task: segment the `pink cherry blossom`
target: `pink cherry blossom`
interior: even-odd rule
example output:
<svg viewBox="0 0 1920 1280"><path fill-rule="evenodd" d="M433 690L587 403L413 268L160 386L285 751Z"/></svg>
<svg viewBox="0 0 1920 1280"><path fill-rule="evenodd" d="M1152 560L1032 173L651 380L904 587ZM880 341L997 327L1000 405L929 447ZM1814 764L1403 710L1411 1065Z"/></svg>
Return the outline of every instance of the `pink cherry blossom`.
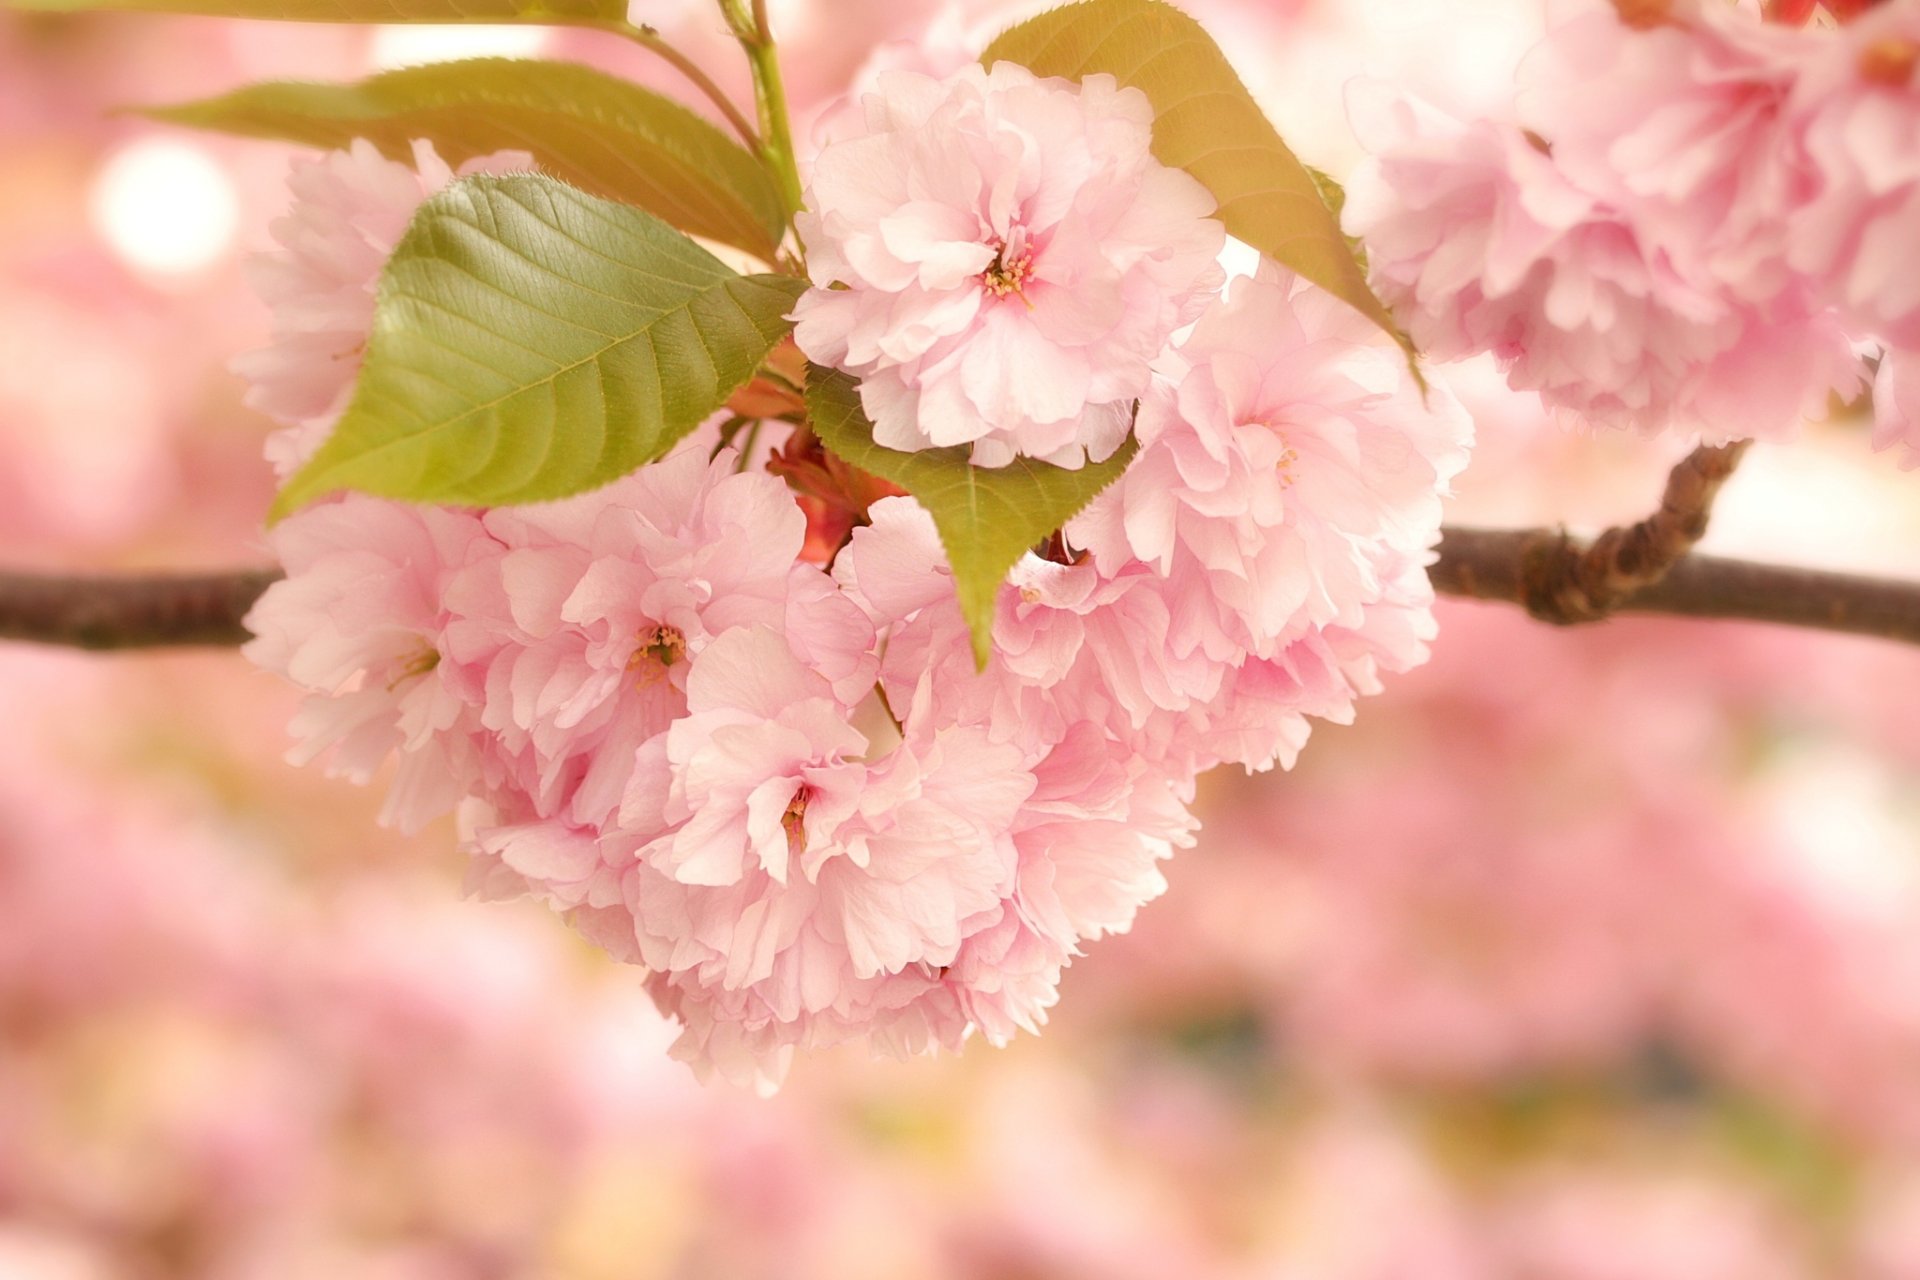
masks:
<svg viewBox="0 0 1920 1280"><path fill-rule="evenodd" d="M1288 643L1320 628L1361 625L1364 607L1382 595L1381 548L1425 548L1437 537L1441 497L1466 460L1472 425L1452 395L1436 388L1425 405L1399 354L1371 326L1327 294L1269 266L1211 307L1169 363L1171 375L1143 400L1137 431L1142 451L1127 473L1067 527L1069 542L1109 567L1134 559L1153 566L1182 600L1171 642L1177 650L1272 657Z"/></svg>
<svg viewBox="0 0 1920 1280"><path fill-rule="evenodd" d="M444 163L427 140L414 141L412 166L385 158L370 141L356 138L348 148L293 162L287 179L293 205L270 228L279 250L258 255L248 264L251 285L273 311L273 341L268 347L236 357L232 368L251 384L245 402L286 424L267 443L267 457L282 476L296 470L323 442L347 404L372 324L378 276L420 204L460 175L530 168L532 157L520 152L502 152L470 160L456 172Z"/></svg>
<svg viewBox="0 0 1920 1280"><path fill-rule="evenodd" d="M1806 198L1814 184L1805 148L1786 107L1820 40L1816 34L1771 23L1722 0L1684 0L1660 24L1629 25L1608 0L1561 0L1546 37L1519 67L1518 110L1521 121L1550 143L1553 164L1582 189L1629 213L1636 236L1645 247L1746 301L1761 305L1801 283L1787 268L1788 229L1784 215Z"/></svg>
<svg viewBox="0 0 1920 1280"><path fill-rule="evenodd" d="M1920 15L1911 4L1888 4L1876 8L1838 30L1807 37L1818 42L1819 58L1797 87L1794 109L1803 117L1804 146L1818 172L1818 189L1793 221L1791 259L1794 266L1820 284L1829 299L1863 332L1910 347L1920 347L1920 283L1911 267L1911 248L1920 238Z"/></svg>
<svg viewBox="0 0 1920 1280"><path fill-rule="evenodd" d="M1830 393L1858 385L1858 360L1836 316L1742 303L1723 282L1646 239L1632 213L1582 185L1553 159L1547 142L1510 125L1458 122L1416 101L1379 102L1360 92L1350 102L1356 125L1374 155L1350 183L1345 225L1368 243L1374 285L1407 323L1417 343L1436 360L1452 360L1491 350L1516 389L1538 391L1546 404L1595 425L1653 431L1669 428L1711 440L1788 435L1808 416L1823 416Z"/></svg>
<svg viewBox="0 0 1920 1280"><path fill-rule="evenodd" d="M1076 87L1003 62L989 71L970 65L941 80L905 71L882 75L864 102L864 119L822 149L812 165L805 212L797 220L815 286L796 308L797 342L812 359L855 374L879 443L901 450L971 444L976 464L1001 467L1022 454L1073 467L1109 456L1125 439L1133 401L1147 388L1150 364L1173 331L1193 319L1220 277L1214 260L1225 240L1211 197L1193 178L1156 162L1149 150L1152 109L1145 95L1095 74Z"/></svg>
<svg viewBox="0 0 1920 1280"><path fill-rule="evenodd" d="M505 552L473 514L352 495L290 517L269 534L269 544L288 576L270 587L245 618L255 637L243 651L257 665L280 674L311 694L291 729L300 743L289 758L301 764L331 750L330 770L364 784L389 754L398 751L402 762L382 818L409 831L452 807L482 781L503 781L490 765L477 710L461 693L462 676L447 659L443 634L451 618L446 598L448 583L462 568Z"/></svg>
<svg viewBox="0 0 1920 1280"><path fill-rule="evenodd" d="M832 1043L895 1016L908 998L936 988L973 920L996 909L1013 887L1017 855L1011 834L1014 818L1035 784L1014 747L990 743L978 729L921 730L911 714L904 738L876 698L855 721L825 678L804 666L772 627L729 630L694 660L688 678L688 714L644 748L621 817L623 830L644 841L628 890L640 952L684 1018L692 1004L708 1009L699 1022L689 1019L688 1051L698 1050L705 1020L728 1026L721 1043L740 1046L759 1080L777 1079L786 1046ZM724 1070L733 1055L708 1049L703 1056Z"/></svg>
<svg viewBox="0 0 1920 1280"><path fill-rule="evenodd" d="M1873 384L1874 431L1873 444L1877 451L1902 446L1904 451L1900 465L1907 469L1920 468L1920 350L1891 349L1883 353Z"/></svg>
<svg viewBox="0 0 1920 1280"><path fill-rule="evenodd" d="M458 616L448 625L448 649L475 680L468 694L505 750L530 752L542 778L541 814L559 813L563 798L569 820L594 828L607 821L617 807L636 748L684 712L685 662L719 633L736 626L782 624L794 582L824 575L797 563L806 519L779 480L760 472L736 474L736 454L723 449L710 460L694 440L666 458L598 491L557 502L487 511L481 523L506 551L449 581L447 600ZM853 651L864 653L867 635L852 636Z"/></svg>

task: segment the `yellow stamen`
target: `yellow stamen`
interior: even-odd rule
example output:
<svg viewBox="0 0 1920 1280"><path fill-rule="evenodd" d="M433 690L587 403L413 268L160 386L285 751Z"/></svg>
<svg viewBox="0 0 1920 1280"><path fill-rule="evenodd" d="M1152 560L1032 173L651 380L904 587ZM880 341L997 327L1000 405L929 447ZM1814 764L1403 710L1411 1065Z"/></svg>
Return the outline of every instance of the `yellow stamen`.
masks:
<svg viewBox="0 0 1920 1280"><path fill-rule="evenodd" d="M796 856L804 852L806 844L804 821L810 790L803 784L795 793L782 815L781 823L786 836L790 853Z"/></svg>
<svg viewBox="0 0 1920 1280"><path fill-rule="evenodd" d="M686 645L684 635L675 627L658 625L641 633L640 642L628 660L628 669L641 672L639 684L642 688L658 680L685 655Z"/></svg>
<svg viewBox="0 0 1920 1280"><path fill-rule="evenodd" d="M1860 75L1869 82L1892 88L1906 87L1913 79L1916 66L1920 64L1920 45L1910 39L1889 36L1870 44L1860 56Z"/></svg>

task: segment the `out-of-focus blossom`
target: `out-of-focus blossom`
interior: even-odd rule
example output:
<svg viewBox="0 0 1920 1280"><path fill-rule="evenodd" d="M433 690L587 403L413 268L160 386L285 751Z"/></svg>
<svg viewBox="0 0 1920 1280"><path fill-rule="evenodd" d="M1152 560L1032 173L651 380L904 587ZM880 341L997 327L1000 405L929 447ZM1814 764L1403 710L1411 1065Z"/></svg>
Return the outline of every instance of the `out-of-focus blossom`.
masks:
<svg viewBox="0 0 1920 1280"><path fill-rule="evenodd" d="M1351 100L1356 128L1375 156L1350 182L1345 224L1367 242L1375 285L1402 316L1420 347L1438 360L1452 360L1491 350L1516 389L1538 391L1544 402L1593 424L1653 432L1669 428L1711 440L1784 436L1824 410L1830 393L1858 385L1858 360L1835 317L1743 302L1692 262L1645 240L1634 216L1583 185L1557 163L1545 142L1515 126L1454 120L1414 100L1383 102L1357 91Z"/></svg>
<svg viewBox="0 0 1920 1280"><path fill-rule="evenodd" d="M1911 246L1920 238L1920 78L1920 15L1910 3L1881 4L1835 32L1818 34L1819 58L1797 87L1794 108L1804 132L1804 148L1817 176L1817 188L1792 223L1791 260L1860 331L1912 348L1920 346L1920 285L1910 259Z"/></svg>
<svg viewBox="0 0 1920 1280"><path fill-rule="evenodd" d="M1906 470L1920 467L1920 352L1896 348L1884 351L1873 384L1874 448L1883 450L1900 446L1904 449L1901 464Z"/></svg>
<svg viewBox="0 0 1920 1280"><path fill-rule="evenodd" d="M1681 5L1658 23L1628 22L1609 3L1568 2L1522 68L1517 121L1460 121L1408 97L1390 101L1375 89L1350 97L1354 126L1374 156L1353 179L1347 225L1367 240L1376 285L1426 350L1442 361L1492 351L1514 385L1594 425L1694 434L1712 443L1737 438L1786 438L1806 419L1824 417L1830 395L1857 390L1863 375L1851 339L1863 332L1858 318L1829 307L1821 280L1805 273L1808 204L1819 184L1808 156L1817 149L1799 103L1828 35L1764 24L1746 12L1714 3Z"/></svg>
<svg viewBox="0 0 1920 1280"><path fill-rule="evenodd" d="M864 101L861 125L823 148L813 162L800 229L814 286L797 307L796 341L812 359L855 374L879 444L902 450L970 444L975 464L999 467L1024 454L1072 467L1109 456L1125 440L1133 400L1147 389L1150 365L1174 330L1193 319L1220 277L1214 259L1225 240L1210 194L1191 177L1161 165L1149 152L1152 108L1144 94L1096 74L1075 87L1003 62L990 72L970 65L941 80L903 71L884 75Z"/></svg>
<svg viewBox="0 0 1920 1280"><path fill-rule="evenodd" d="M1761 1195L1710 1177L1611 1175L1543 1170L1511 1191L1489 1230L1510 1273L1547 1280L1811 1280L1806 1244Z"/></svg>
<svg viewBox="0 0 1920 1280"><path fill-rule="evenodd" d="M1698 281L1754 305L1772 304L1784 289L1806 289L1785 264L1790 234L1783 215L1805 199L1813 186L1805 146L1787 115L1787 105L1817 46L1806 32L1760 21L1723 0L1682 0L1661 23L1630 24L1607 0L1560 0L1549 33L1518 69L1519 118L1548 142L1553 165L1583 190L1629 217L1638 243Z"/></svg>

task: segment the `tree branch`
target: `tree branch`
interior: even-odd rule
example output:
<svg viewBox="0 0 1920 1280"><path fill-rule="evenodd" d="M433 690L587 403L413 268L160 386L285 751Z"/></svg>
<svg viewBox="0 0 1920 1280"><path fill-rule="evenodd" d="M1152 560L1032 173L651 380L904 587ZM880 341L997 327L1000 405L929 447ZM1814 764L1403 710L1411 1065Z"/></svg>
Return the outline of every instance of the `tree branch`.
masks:
<svg viewBox="0 0 1920 1280"><path fill-rule="evenodd" d="M1866 635L1920 644L1920 583L1760 564L1690 554L1707 529L1713 501L1751 442L1698 447L1670 471L1658 511L1634 525L1611 528L1588 544L1561 529L1492 530L1447 528L1430 578L1439 593L1519 604L1540 620L1561 626L1599 621L1617 612L1748 620Z"/></svg>
<svg viewBox="0 0 1920 1280"><path fill-rule="evenodd" d="M1920 582L1769 565L1689 553L1673 563L1659 580L1614 599L1607 612L1744 620L1869 636L1920 645ZM1505 530L1450 527L1444 530L1438 560L1429 571L1436 591L1445 595L1522 605L1534 613L1544 566L1581 547L1562 530L1544 528ZM1594 615L1547 617L1543 620L1565 625L1602 620L1608 613Z"/></svg>
<svg viewBox="0 0 1920 1280"><path fill-rule="evenodd" d="M104 651L173 646L235 646L250 638L240 621L265 589L282 575L275 569L255 569L210 574L107 577L62 577L0 572L0 638Z"/></svg>
<svg viewBox="0 0 1920 1280"><path fill-rule="evenodd" d="M270 568L194 576L60 577L0 573L0 638L98 650L186 646L234 646L249 638L241 620L259 595L280 575ZM1662 578L1614 599L1609 612L1755 621L1876 637L1920 645L1920 581L1877 578L1688 554L1669 565ZM1588 549L1559 529L1503 530L1451 527L1444 530L1437 563L1429 570L1435 587L1443 595L1524 605L1536 600L1544 566ZM1562 624L1600 620L1590 613L1552 619Z"/></svg>
<svg viewBox="0 0 1920 1280"><path fill-rule="evenodd" d="M1704 535L1715 496L1746 451L1749 441L1720 446L1699 446L1669 473L1659 510L1634 525L1611 528L1586 546L1562 530L1548 543L1531 543L1524 566L1522 602L1536 618L1558 624L1598 621L1647 588L1661 581Z"/></svg>

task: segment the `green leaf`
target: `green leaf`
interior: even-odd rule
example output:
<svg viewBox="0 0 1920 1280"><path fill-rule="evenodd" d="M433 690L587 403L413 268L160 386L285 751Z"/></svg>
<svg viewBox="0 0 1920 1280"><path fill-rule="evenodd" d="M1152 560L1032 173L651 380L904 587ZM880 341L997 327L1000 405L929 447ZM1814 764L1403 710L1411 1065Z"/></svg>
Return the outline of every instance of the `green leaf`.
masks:
<svg viewBox="0 0 1920 1280"><path fill-rule="evenodd" d="M725 402L792 326L784 317L806 286L790 276L739 276L699 246L644 211L594 197L542 175L466 178L429 199L416 215L381 278L366 358L351 402L326 445L285 486L273 510L276 519L323 494L347 488L401 499L463 505L496 505L556 498L602 485L661 455Z"/></svg>
<svg viewBox="0 0 1920 1280"><path fill-rule="evenodd" d="M1008 59L1042 75L1079 79L1102 72L1145 93L1154 107L1153 152L1164 164L1187 171L1215 194L1219 217L1231 234L1349 303L1388 332L1413 359L1414 348L1367 284L1365 274L1313 176L1283 142L1212 39L1195 20L1162 0L1084 0L1049 11L1010 29L989 45L980 60L987 66Z"/></svg>
<svg viewBox="0 0 1920 1280"><path fill-rule="evenodd" d="M974 467L965 446L903 452L875 445L855 380L842 372L811 365L806 396L813 429L825 447L844 462L905 488L932 515L952 569L959 602L971 629L976 662L984 669L990 652L995 599L1008 571L1026 551L1059 529L1127 468L1139 446L1133 436L1109 459L1073 471L1023 457L1002 468Z"/></svg>
<svg viewBox="0 0 1920 1280"><path fill-rule="evenodd" d="M275 20L351 23L476 23L599 24L626 20L626 0L6 0L4 7L30 11L64 13L102 10L164 13Z"/></svg>
<svg viewBox="0 0 1920 1280"><path fill-rule="evenodd" d="M589 192L643 207L691 234L734 245L770 262L783 234L784 218L779 191L759 160L694 112L654 92L590 68L561 62L489 58L401 69L349 85L284 82L253 85L221 96L144 112L156 120L218 131L337 149L365 137L392 159L410 160L412 139L427 138L450 165L506 148L529 152L543 170Z"/></svg>

